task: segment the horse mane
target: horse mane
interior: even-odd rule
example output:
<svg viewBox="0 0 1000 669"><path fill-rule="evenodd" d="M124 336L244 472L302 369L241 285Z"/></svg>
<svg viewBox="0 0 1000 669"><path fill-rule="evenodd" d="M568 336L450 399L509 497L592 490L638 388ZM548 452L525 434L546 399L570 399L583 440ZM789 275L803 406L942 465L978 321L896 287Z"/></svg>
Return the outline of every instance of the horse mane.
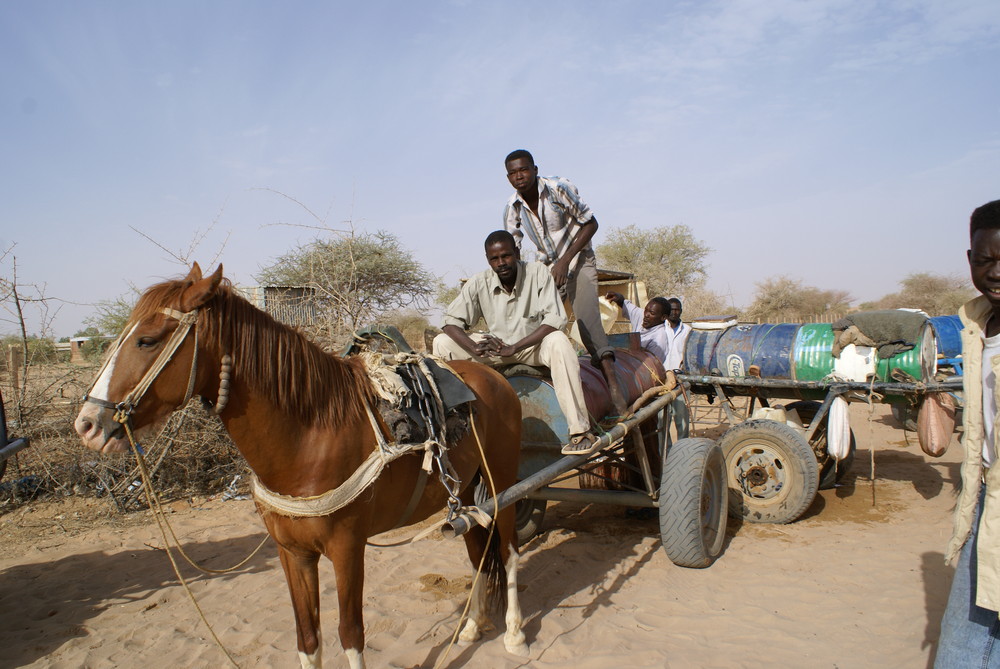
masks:
<svg viewBox="0 0 1000 669"><path fill-rule="evenodd" d="M362 362L356 358L344 359L326 352L302 334L255 307L235 291L229 279L223 279L214 296L201 307L197 328L199 340L216 351L219 357L229 352L233 361L232 378L240 378L255 391L305 424L336 428L365 416L365 404L374 400L374 391ZM188 280L175 280L154 285L142 295L129 320L130 324L159 313L161 307L179 304L182 292L193 283Z"/></svg>

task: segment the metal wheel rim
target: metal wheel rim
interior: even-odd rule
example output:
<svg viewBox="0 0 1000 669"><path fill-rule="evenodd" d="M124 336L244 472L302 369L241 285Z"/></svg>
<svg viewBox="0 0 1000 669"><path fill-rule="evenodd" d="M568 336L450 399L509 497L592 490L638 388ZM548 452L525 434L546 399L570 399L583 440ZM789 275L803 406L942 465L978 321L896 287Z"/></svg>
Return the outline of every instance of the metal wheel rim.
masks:
<svg viewBox="0 0 1000 669"><path fill-rule="evenodd" d="M732 452L727 460L727 469L734 474L733 478L741 489L746 498L770 502L783 499L789 494L790 484L794 475L788 465L785 454L782 450L769 443L757 441L739 447ZM766 473L766 481L762 483L754 483L753 479L762 473Z"/></svg>

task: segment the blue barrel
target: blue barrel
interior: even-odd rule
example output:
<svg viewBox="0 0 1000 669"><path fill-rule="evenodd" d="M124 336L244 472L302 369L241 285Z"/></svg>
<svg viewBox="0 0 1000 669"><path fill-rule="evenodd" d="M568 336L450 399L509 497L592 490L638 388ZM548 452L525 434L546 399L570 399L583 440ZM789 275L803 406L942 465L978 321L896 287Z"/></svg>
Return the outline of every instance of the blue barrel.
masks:
<svg viewBox="0 0 1000 669"><path fill-rule="evenodd" d="M960 357L962 352L960 331L964 328L958 315L930 317L930 321L936 337L937 349L937 356L950 359Z"/></svg>
<svg viewBox="0 0 1000 669"><path fill-rule="evenodd" d="M552 381L535 373L530 375L516 372L506 377L520 400L522 412L522 433L519 477L525 478L561 458L560 448L570 437L568 423L558 403ZM631 350L616 348L615 373L628 405L638 399L645 391L662 383L665 376L662 364L652 353L638 348ZM588 414L598 422L612 411L610 391L602 373L590 363L589 356L581 356L580 361L580 375Z"/></svg>
<svg viewBox="0 0 1000 669"><path fill-rule="evenodd" d="M715 365L715 351L720 338L726 330L722 329L692 329L685 344L684 361L685 374L694 375L716 375L722 372L718 369L712 369Z"/></svg>
<svg viewBox="0 0 1000 669"><path fill-rule="evenodd" d="M749 376L751 366L758 367L761 378L770 379L791 379L793 367L793 351L797 333L801 324L794 323L772 324L765 323L737 325L726 330L719 340L715 350L714 365L724 376L735 378Z"/></svg>

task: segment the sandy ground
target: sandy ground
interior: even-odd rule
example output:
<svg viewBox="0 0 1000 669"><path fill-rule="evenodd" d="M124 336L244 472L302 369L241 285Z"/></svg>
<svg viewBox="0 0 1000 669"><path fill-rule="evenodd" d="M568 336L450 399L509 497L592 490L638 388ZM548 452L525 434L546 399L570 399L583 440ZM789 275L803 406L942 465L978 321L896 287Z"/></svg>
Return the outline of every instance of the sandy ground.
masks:
<svg viewBox="0 0 1000 669"><path fill-rule="evenodd" d="M474 646L446 649L471 578L462 543L433 536L405 547L368 549L365 603L368 667L522 667L592 669L611 667L838 667L930 667L952 572L942 563L958 482L960 450L956 440L941 459L928 459L880 407L871 421L863 405L852 405L852 423L859 443L856 464L839 488L822 492L804 518L787 526L730 523L728 542L717 563L701 571L671 565L659 544L657 521L628 518L622 508L551 503L543 532L525 547L519 576L530 658L509 656L496 632ZM123 521L110 515L104 500L71 500L33 504L0 517L0 665L7 667L214 667L228 665L172 571L157 527L146 514ZM230 575L208 577L183 569L206 617L241 667L296 667L294 623L274 545L269 543L248 564ZM172 503L170 519L188 554L210 567L224 568L245 558L265 535L250 502L212 499ZM337 613L333 570L327 562L321 569L326 666L347 667L336 637ZM407 538L409 530L381 536L382 541ZM868 479L874 449L875 482Z"/></svg>

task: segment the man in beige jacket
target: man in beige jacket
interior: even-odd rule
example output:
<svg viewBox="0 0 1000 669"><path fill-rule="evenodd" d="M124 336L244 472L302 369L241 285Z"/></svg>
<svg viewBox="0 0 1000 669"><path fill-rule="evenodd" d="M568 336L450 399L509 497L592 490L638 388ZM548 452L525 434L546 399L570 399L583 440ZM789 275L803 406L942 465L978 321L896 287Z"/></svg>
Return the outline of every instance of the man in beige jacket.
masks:
<svg viewBox="0 0 1000 669"><path fill-rule="evenodd" d="M954 580L942 623L935 667L939 669L966 667L1000 668L1000 478L1000 468L997 464L997 437L1000 433L1000 422L997 408L1000 403L1000 386L996 381L1000 366L1000 199L976 208L970 219L970 249L967 253L973 285L982 294L962 307L959 314L964 326L962 331L964 407L964 460L961 468L962 488L955 510L953 535L945 559L951 564L958 558Z"/></svg>

